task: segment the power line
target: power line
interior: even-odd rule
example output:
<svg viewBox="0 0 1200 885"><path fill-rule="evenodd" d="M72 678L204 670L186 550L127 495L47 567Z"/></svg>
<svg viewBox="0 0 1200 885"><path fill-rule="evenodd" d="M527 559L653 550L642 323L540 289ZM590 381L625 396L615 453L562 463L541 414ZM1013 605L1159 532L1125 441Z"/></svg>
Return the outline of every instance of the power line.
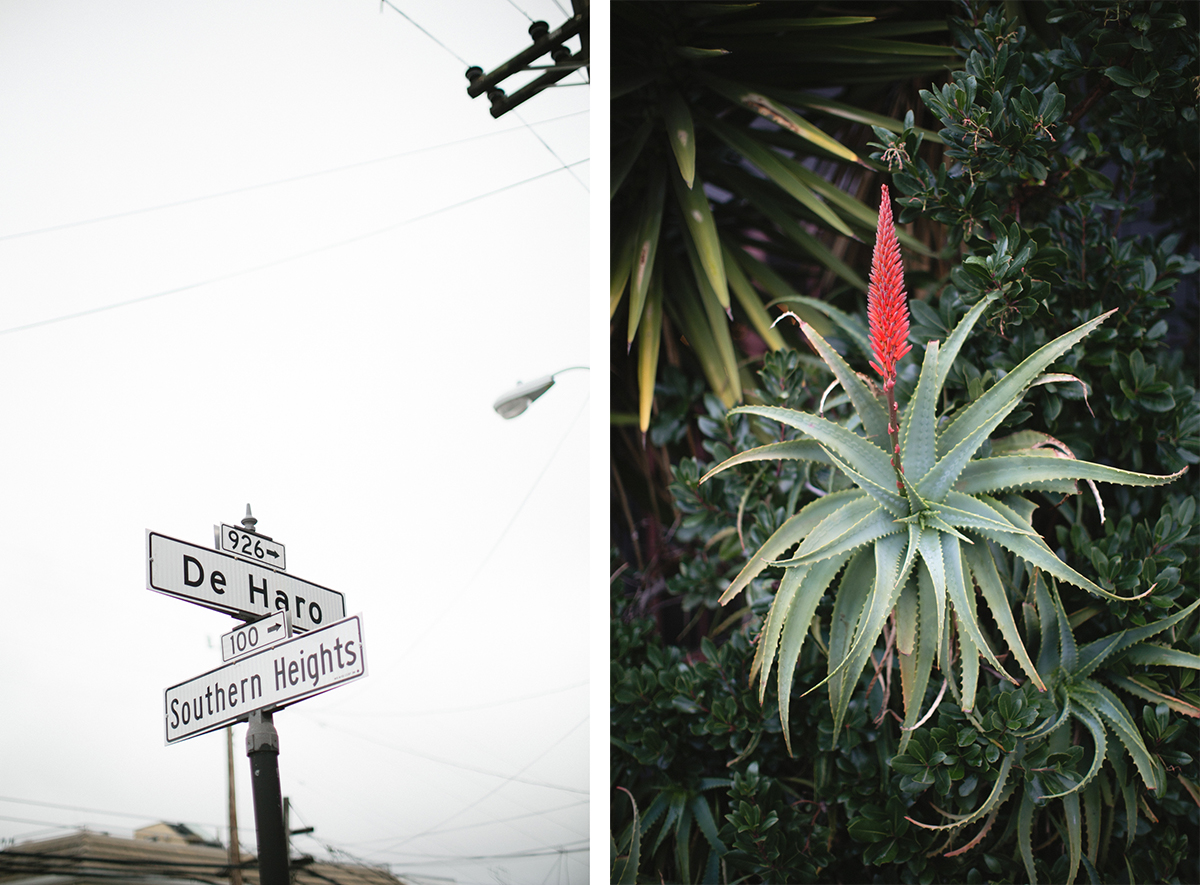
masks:
<svg viewBox="0 0 1200 885"><path fill-rule="evenodd" d="M557 168L505 186L375 230L288 256L171 289L111 304L1 330L0 335L12 334L47 325L55 324L176 294L274 267L380 235L478 201L560 172L563 168ZM577 165L588 160L584 159L572 164Z"/></svg>
<svg viewBox="0 0 1200 885"><path fill-rule="evenodd" d="M464 59L452 50L444 43L423 27L389 0L381 0L387 5L403 17L419 30L436 43L466 67L469 67L469 63Z"/></svg>
<svg viewBox="0 0 1200 885"><path fill-rule="evenodd" d="M274 180L200 196L186 198L162 204L128 210L87 219L63 223L35 229L0 235L0 242L82 226L89 225L226 197L345 171L361 167L455 146L482 139L519 131L523 128L530 128L588 113L588 108L530 124L523 122L525 127L513 127L390 155Z"/></svg>
<svg viewBox="0 0 1200 885"><path fill-rule="evenodd" d="M339 711L340 715L364 717L410 717L440 715L444 715L488 709L526 701L564 692L589 685L589 680L584 680L573 684L504 700L461 707L421 711L377 712L365 712Z"/></svg>
<svg viewBox="0 0 1200 885"><path fill-rule="evenodd" d="M538 140L564 168L567 168L566 164L553 148L530 126L529 130ZM590 193L587 183L582 180L573 170L570 175L583 187L585 191ZM524 119L516 109L512 111L522 123L526 123Z"/></svg>

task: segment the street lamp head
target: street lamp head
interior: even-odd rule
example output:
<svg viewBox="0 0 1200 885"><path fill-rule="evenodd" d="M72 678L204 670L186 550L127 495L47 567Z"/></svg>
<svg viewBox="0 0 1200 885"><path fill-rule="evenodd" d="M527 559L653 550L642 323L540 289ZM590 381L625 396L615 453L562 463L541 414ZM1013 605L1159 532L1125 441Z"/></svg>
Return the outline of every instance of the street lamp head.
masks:
<svg viewBox="0 0 1200 885"><path fill-rule="evenodd" d="M494 404L495 411L502 417L506 419L511 419L523 413L531 403L549 390L555 384L553 375L548 375L530 382L520 384L497 399Z"/></svg>

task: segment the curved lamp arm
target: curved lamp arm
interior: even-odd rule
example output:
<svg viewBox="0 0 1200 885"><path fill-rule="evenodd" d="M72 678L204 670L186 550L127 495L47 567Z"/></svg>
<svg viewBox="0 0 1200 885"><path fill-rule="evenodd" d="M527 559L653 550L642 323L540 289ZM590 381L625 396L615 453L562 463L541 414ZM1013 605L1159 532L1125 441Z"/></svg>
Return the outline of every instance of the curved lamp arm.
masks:
<svg viewBox="0 0 1200 885"><path fill-rule="evenodd" d="M515 387L498 398L493 405L495 410L502 418L511 419L523 413L532 402L544 394L554 385L556 376L572 370L590 370L589 366L575 366L560 370L550 375L544 376L529 382L520 383Z"/></svg>

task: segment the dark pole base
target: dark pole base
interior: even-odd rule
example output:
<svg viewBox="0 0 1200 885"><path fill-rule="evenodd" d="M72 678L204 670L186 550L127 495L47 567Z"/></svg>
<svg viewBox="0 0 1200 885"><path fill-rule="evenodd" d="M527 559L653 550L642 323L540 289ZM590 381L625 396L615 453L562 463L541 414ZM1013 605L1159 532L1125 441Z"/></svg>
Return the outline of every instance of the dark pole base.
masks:
<svg viewBox="0 0 1200 885"><path fill-rule="evenodd" d="M278 739L270 714L256 713L250 715L247 737L247 753L251 766L253 800L258 848L258 861L261 885L289 885L287 836L285 832L278 764Z"/></svg>

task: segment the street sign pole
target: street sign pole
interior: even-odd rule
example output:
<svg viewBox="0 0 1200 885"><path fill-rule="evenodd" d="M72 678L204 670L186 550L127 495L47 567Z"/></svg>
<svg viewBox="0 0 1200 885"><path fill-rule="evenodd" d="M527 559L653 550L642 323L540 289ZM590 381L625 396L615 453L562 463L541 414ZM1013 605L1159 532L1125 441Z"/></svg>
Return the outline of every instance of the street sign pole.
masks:
<svg viewBox="0 0 1200 885"><path fill-rule="evenodd" d="M246 739L246 752L250 761L257 844L260 885L289 885L288 858L288 843L283 819L282 798L278 764L279 743L271 712L255 711L250 714ZM246 517L241 521L247 532L254 532L257 521L247 504Z"/></svg>
<svg viewBox="0 0 1200 885"><path fill-rule="evenodd" d="M259 877L261 885L289 885L288 861L288 845L284 822L278 764L279 744L271 713L256 711L250 714L246 739L246 750L250 761L258 853Z"/></svg>

